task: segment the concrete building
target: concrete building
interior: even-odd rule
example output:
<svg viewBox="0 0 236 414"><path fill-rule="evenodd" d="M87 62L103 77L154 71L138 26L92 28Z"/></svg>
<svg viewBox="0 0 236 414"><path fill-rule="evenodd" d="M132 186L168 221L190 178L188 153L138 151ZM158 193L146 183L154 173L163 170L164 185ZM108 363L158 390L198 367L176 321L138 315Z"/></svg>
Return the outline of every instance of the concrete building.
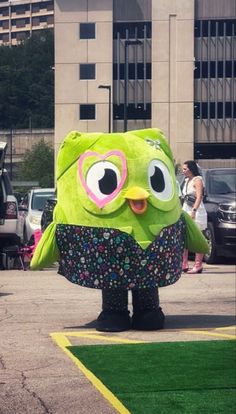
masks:
<svg viewBox="0 0 236 414"><path fill-rule="evenodd" d="M64 137L70 130L75 129L82 131L119 131L151 127L160 127L168 138L178 163L191 158L206 160L213 159L226 158L219 165L229 165L231 157L236 157L233 153L236 135L235 116L235 70L235 28L236 0L60 0L55 0L55 73L56 77L55 100L55 144L56 150ZM111 127L109 122L111 116Z"/></svg>
<svg viewBox="0 0 236 414"><path fill-rule="evenodd" d="M195 0L195 29L194 36L195 40L194 55L195 60L194 81L194 132L195 158L204 159L209 159L226 158L228 167L231 159L236 157L236 149L235 145L236 141L236 0ZM235 162L231 161L231 165L235 166Z"/></svg>
<svg viewBox="0 0 236 414"><path fill-rule="evenodd" d="M46 28L54 28L54 0L8 0L10 1L0 0L0 45L14 45L18 43L31 35L32 31L45 29Z"/></svg>
<svg viewBox="0 0 236 414"><path fill-rule="evenodd" d="M186 159L193 158L200 160L202 166L235 165L236 117L236 42L235 34L236 0L57 0L8 0L0 0L0 44L14 45L33 32L50 26L55 28L55 146L56 152L65 135L72 129L84 131L120 131L153 126L161 128L168 138L178 164Z"/></svg>

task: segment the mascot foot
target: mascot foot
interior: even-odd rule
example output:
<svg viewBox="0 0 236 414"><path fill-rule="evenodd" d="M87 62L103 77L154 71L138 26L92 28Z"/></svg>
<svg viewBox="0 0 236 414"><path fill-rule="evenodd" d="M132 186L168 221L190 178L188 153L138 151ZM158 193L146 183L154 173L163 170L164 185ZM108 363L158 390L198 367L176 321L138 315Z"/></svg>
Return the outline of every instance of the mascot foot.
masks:
<svg viewBox="0 0 236 414"><path fill-rule="evenodd" d="M132 320L132 328L136 330L143 330L147 331L152 330L159 330L164 328L164 323L165 317L161 307L160 306L158 310L146 310L141 313L137 313L133 315Z"/></svg>
<svg viewBox="0 0 236 414"><path fill-rule="evenodd" d="M97 331L108 332L118 332L125 331L131 329L131 320L128 311L115 311L103 310L100 314L97 319L97 324L96 329Z"/></svg>

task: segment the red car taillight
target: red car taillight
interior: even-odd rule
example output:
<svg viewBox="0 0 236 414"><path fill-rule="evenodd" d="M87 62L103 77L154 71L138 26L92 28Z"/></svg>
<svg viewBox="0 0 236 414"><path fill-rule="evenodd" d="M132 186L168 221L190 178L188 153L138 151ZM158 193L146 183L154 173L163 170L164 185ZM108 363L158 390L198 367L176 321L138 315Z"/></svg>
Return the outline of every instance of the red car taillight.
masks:
<svg viewBox="0 0 236 414"><path fill-rule="evenodd" d="M7 202L6 205L6 209L5 218L8 219L17 219L17 206L15 202Z"/></svg>

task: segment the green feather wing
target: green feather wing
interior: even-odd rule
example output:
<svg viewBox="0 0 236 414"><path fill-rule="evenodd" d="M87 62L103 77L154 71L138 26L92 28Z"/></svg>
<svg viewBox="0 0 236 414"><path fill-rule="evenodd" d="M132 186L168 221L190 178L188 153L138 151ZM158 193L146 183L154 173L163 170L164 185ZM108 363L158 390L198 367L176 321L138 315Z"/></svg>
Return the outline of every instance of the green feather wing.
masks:
<svg viewBox="0 0 236 414"><path fill-rule="evenodd" d="M189 251L199 253L203 253L205 254L209 252L209 248L208 243L206 239L203 234L192 219L187 213L183 211L183 216L185 220L186 224L185 246Z"/></svg>
<svg viewBox="0 0 236 414"><path fill-rule="evenodd" d="M37 246L30 264L31 270L39 270L49 266L59 260L60 255L58 247L56 241L55 233L56 229L56 223L52 222L46 229L43 234Z"/></svg>

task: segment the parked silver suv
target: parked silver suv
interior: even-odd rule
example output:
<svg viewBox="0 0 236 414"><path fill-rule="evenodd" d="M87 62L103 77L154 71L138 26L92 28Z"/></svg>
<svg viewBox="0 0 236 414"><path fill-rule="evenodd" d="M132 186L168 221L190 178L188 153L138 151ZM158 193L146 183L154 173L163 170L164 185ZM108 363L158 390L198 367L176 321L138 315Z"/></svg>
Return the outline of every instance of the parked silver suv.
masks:
<svg viewBox="0 0 236 414"><path fill-rule="evenodd" d="M23 221L19 214L18 203L16 198L13 193L8 173L6 169L4 169L4 162L7 144L4 142L0 142L0 251L5 247L13 245L19 245L23 240Z"/></svg>
<svg viewBox="0 0 236 414"><path fill-rule="evenodd" d="M36 188L28 191L23 198L21 205L21 208L25 208L24 221L24 241L29 242L33 235L35 230L41 229L41 218L47 199L55 197L55 188Z"/></svg>

